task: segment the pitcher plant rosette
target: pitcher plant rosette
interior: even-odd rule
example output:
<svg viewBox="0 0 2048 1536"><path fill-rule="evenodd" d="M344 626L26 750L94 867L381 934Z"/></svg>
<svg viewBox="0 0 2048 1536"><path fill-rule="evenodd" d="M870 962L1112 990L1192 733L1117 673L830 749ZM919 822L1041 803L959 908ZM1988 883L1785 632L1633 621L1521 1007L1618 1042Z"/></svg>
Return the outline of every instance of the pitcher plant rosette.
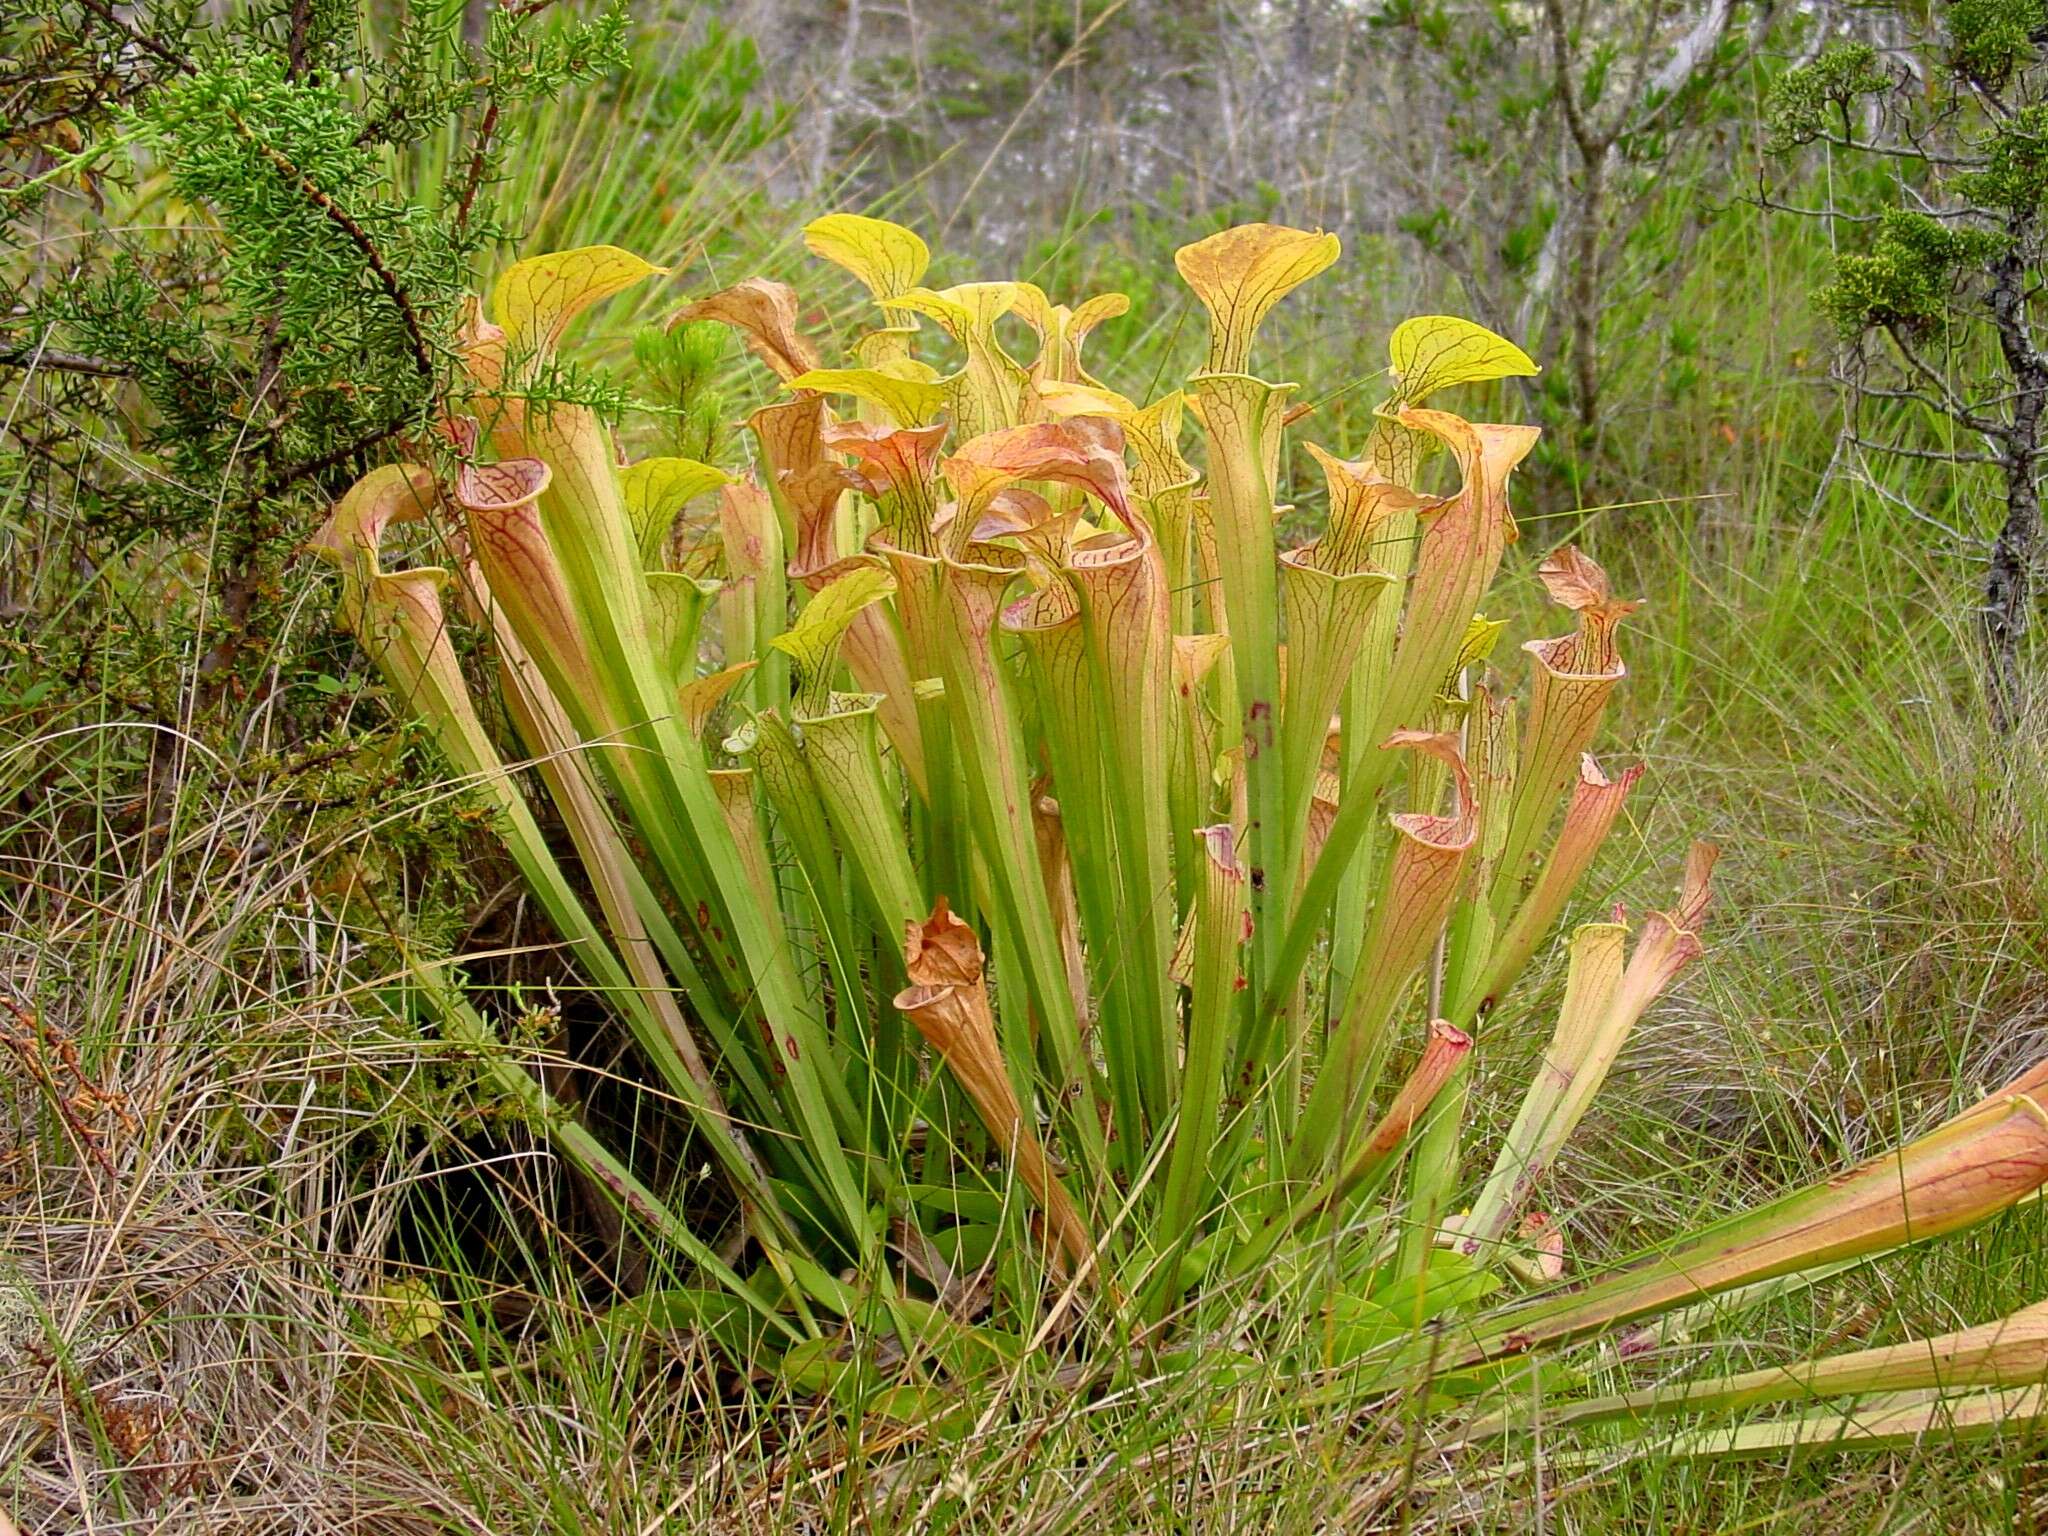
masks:
<svg viewBox="0 0 2048 1536"><path fill-rule="evenodd" d="M1304 445L1327 486L1328 519L1313 542L1281 548L1280 466L1300 387L1252 372L1261 320L1340 255L1336 236L1254 223L1181 248L1175 266L1210 318L1202 371L1151 401L1117 394L1083 364L1090 332L1130 307L1120 293L1068 307L1022 281L926 287L927 246L899 225L838 213L809 225L806 245L869 290L874 324L828 367L789 286L759 277L688 304L675 318L730 326L783 386L749 421L751 471L620 455L598 414L543 389L574 317L659 270L610 246L518 262L465 324L443 465L378 468L337 504L314 546L340 568L341 617L492 818L556 939L561 978L604 998L734 1199L681 1205L518 1065L451 964L419 962L412 991L445 1039L472 1050L541 1134L660 1241L663 1303L760 1371L919 1426L972 1422L987 1378L1056 1353L1076 1381L1108 1383L1168 1356L1213 1370L1300 1371L1303 1403L1367 1401L1425 1386L1467 1398L1471 1439L1513 1428L1498 1394L1539 1382L1553 1416L1593 1422L1741 1413L1684 1441L1708 1454L1807 1441L1887 1446L1921 1432L1986 1433L2043 1413L2041 1309L1932 1340L1647 1391L1588 1340L1711 1305L1721 1310L2004 1211L2048 1181L2043 1068L1865 1166L1582 1278L1550 1173L1646 1010L1700 955L1715 850L1695 846L1673 906L1631 929L1619 912L1575 927L1555 1028L1499 1145L1467 1114L1475 1052L1522 1023L1509 1003L1642 776L1592 756L1633 608L1585 553L1561 547L1538 568L1570 631L1505 653L1481 608L1516 532L1508 487L1537 430L1469 421L1429 403L1447 388L1537 372L1519 348L1465 320L1427 315L1392 332L1390 389L1361 442ZM385 530L424 517L440 529L445 566L384 569Z"/></svg>

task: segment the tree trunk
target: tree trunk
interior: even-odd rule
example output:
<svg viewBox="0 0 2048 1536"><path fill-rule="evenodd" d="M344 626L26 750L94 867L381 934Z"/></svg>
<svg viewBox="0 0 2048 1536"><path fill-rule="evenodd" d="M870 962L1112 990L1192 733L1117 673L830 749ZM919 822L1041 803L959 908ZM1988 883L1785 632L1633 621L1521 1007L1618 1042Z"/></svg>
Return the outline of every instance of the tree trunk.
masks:
<svg viewBox="0 0 2048 1536"><path fill-rule="evenodd" d="M2035 483L2035 454L2008 453L2005 467L2007 514L1993 543L1984 591L1981 632L1989 675L1990 703L1994 726L2002 735L2012 732L2028 709L2019 649L2029 627L2033 567L2040 526L2039 496ZM2033 413L2038 431L2038 400Z"/></svg>
<svg viewBox="0 0 2048 1536"><path fill-rule="evenodd" d="M2048 409L2048 361L2034 345L2027 321L2027 258L2035 242L2031 216L2011 220L2009 247L1993 266L1990 305L2002 353L2014 385L2011 425L2000 456L2005 478L2006 516L1992 546L1980 621L1993 723L2000 734L2009 734L2027 714L2028 693L2022 671L2021 648L2029 626L2033 570L2042 522L2037 477L2043 416Z"/></svg>

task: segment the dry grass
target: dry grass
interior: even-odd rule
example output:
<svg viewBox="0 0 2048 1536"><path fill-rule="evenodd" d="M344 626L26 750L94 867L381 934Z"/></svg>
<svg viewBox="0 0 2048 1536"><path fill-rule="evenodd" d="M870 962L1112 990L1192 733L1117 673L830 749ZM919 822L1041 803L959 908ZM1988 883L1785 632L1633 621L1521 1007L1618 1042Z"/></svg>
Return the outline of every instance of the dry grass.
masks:
<svg viewBox="0 0 2048 1536"><path fill-rule="evenodd" d="M8 1049L0 1210L0 1497L24 1533L88 1529L401 1530L428 1489L361 1424L350 1402L362 1371L362 1299L378 1283L387 1201L361 1199L361 1170L379 1161L363 1141L378 1117L337 1103L324 1086L342 1072L395 1081L416 1067L417 1048L364 1021L350 1004L340 940L314 914L302 852L262 853L273 805L260 794L243 802L200 756L166 753L160 767L184 782L154 798L157 808L212 802L215 815L181 824L174 808L150 831L119 835L96 815L75 826L56 770L35 819L8 841L0 938L0 1038Z"/></svg>

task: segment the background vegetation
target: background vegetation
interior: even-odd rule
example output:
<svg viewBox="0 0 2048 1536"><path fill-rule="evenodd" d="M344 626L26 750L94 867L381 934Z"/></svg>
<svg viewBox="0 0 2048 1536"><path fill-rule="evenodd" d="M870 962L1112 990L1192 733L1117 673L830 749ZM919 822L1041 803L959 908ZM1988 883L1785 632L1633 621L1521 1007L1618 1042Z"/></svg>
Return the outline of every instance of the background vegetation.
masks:
<svg viewBox="0 0 2048 1536"><path fill-rule="evenodd" d="M2048 794L2036 639L2021 626L2009 695L1985 682L1981 606L2011 477L1951 404L2003 415L2013 389L1977 283L1988 249L1909 264L1918 312L1873 305L1890 209L1944 217L1989 195L1953 187L1941 161L1985 152L1983 104L1820 79L1818 129L1787 121L1786 73L1852 42L1887 82L1942 78L1958 17L2006 48L1967 76L2021 108L2043 15L2024 3L1878 7L1154 3L660 7L77 4L6 9L6 297L0 313L0 1247L0 1515L23 1529L422 1529L532 1530L1397 1528L2020 1529L2043 1513L2032 1445L1918 1446L1863 1460L1565 1469L1440 1460L1415 1419L1273 1427L1278 1379L1197 1400L1199 1376L1084 1404L1023 1377L969 1446L895 1446L729 1371L684 1330L593 1328L656 1260L534 1145L461 1054L392 1027L378 997L407 949L472 955L526 1056L597 1123L632 1116L615 1035L582 1000L554 996L511 871L329 620L329 579L298 551L338 490L410 432L446 376L456 300L518 251L608 241L675 267L665 287L605 311L587 368L551 382L566 398L663 408L639 433L736 464L745 447L714 432L772 389L706 398L720 343L641 340L642 320L755 271L790 276L795 229L824 206L868 206L920 225L959 272L989 262L1068 297L1115 287L1135 301L1112 334L1132 393L1198 344L1200 317L1164 275L1175 245L1246 216L1337 229L1347 260L1272 322L1319 391L1320 440L1356 441L1392 322L1437 307L1494 325L1549 366L1516 408L1549 430L1517 497L1526 535L1506 574L1530 616L1540 552L1569 534L1648 600L1613 735L1656 770L1594 878L1618 889L1704 832L1726 848L1713 951L1652 1017L1562 1172L1575 1265L1871 1154L2048 1052ZM1991 1317L2048 1293L2040 1207L1697 1334L1720 1354L1768 1364L1795 1339L1881 1342ZM1398 1481L1355 1476L1389 1435L1414 1444ZM817 322L848 322L852 295L806 281ZM696 1176L682 1141L658 1149L664 1182Z"/></svg>

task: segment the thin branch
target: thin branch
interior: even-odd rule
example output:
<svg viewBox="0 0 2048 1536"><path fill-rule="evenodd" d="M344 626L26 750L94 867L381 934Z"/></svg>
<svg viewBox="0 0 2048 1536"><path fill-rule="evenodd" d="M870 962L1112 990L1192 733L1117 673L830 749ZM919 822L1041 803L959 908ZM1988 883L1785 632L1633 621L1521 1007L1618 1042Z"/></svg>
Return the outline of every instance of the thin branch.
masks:
<svg viewBox="0 0 2048 1536"><path fill-rule="evenodd" d="M1626 132L1637 135L1654 131L1661 120L1701 77L1710 85L1746 67L1757 51L1754 45L1745 49L1722 70L1711 67L1732 24L1734 11L1733 0L1715 0L1716 9L1710 9L1678 43L1672 59L1650 80L1651 88L1665 92L1645 117L1628 125Z"/></svg>
<svg viewBox="0 0 2048 1536"><path fill-rule="evenodd" d="M1830 208L1808 208L1786 203L1772 196L1765 182L1760 168L1757 178L1757 190L1752 204L1763 211L1782 213L1819 220L1833 220L1851 224L1868 224L1880 222L1887 216L1884 212L1861 214L1843 212ZM1931 218L1960 217L1975 211L1968 209L1947 211L1926 210Z"/></svg>
<svg viewBox="0 0 2048 1536"><path fill-rule="evenodd" d="M1933 166L1971 168L1981 165L1981 161L1968 157L1947 156L1911 145L1875 143L1857 140L1847 135L1819 134L1816 140L1842 149L1889 158L1913 159Z"/></svg>
<svg viewBox="0 0 2048 1536"><path fill-rule="evenodd" d="M293 0L289 17L289 32L287 54L287 79L297 80L305 71L308 55L312 17L311 0Z"/></svg>
<svg viewBox="0 0 2048 1536"><path fill-rule="evenodd" d="M294 181L304 196L347 236L363 256L373 274L398 311L408 335L412 357L419 374L431 383L435 375L431 352L410 297L367 232L333 198L310 179L288 156L258 138L238 114L229 114L239 129L279 171Z"/></svg>
<svg viewBox="0 0 2048 1536"><path fill-rule="evenodd" d="M1947 380L1930 365L1904 338L1896 326L1888 325L1884 329L1900 358L1936 391L1944 412L1969 429L1998 442L2006 442L2010 435L2009 428L2004 424L1979 415L1970 409L1954 393Z"/></svg>
<svg viewBox="0 0 2048 1536"><path fill-rule="evenodd" d="M377 446L402 432L414 419L413 413L407 412L343 445L287 469L263 484L243 506L250 510L265 499L277 495L299 481L340 466L358 454Z"/></svg>
<svg viewBox="0 0 2048 1536"><path fill-rule="evenodd" d="M1581 112L1576 91L1571 80L1567 20L1560 0L1545 0L1545 11L1550 39L1557 94L1571 135L1583 155L1590 158L1604 147L1597 142Z"/></svg>
<svg viewBox="0 0 2048 1536"><path fill-rule="evenodd" d="M485 112L479 126L466 173L464 187L455 212L455 224L458 231L465 229L486 168L487 152L499 118L499 103L494 94L488 101Z"/></svg>
<svg viewBox="0 0 2048 1536"><path fill-rule="evenodd" d="M1975 557L1980 559L1988 541L1968 534L1951 526L1921 509L1883 484L1868 471L1866 466L1850 472L1853 479L1881 499L1893 505L1913 519L1936 529L1953 540L1963 551L1976 551Z"/></svg>
<svg viewBox="0 0 2048 1536"><path fill-rule="evenodd" d="M180 73L194 76L197 71L190 61L160 40L142 31L121 17L103 0L80 0L81 6L128 38L138 46L154 55Z"/></svg>
<svg viewBox="0 0 2048 1536"><path fill-rule="evenodd" d="M9 366L30 371L43 369L95 377L128 377L132 370L113 361L93 356L37 347L0 350L0 366Z"/></svg>
<svg viewBox="0 0 2048 1536"><path fill-rule="evenodd" d="M1842 375L1838 372L1835 376L1838 382L1859 396L1888 401L1903 401L1918 404L1938 414L1947 415L1949 411L1948 402L1915 389L1881 387L1862 383Z"/></svg>
<svg viewBox="0 0 2048 1536"><path fill-rule="evenodd" d="M1948 414L1949 403L1932 397L1920 390L1882 387L1859 382L1837 374L1837 381L1864 397L1885 400L1901 400L1917 403L1939 413ZM1978 412L2010 404L2015 397L2012 392L1981 397L1967 403L1968 410Z"/></svg>
<svg viewBox="0 0 2048 1536"><path fill-rule="evenodd" d="M1862 438L1851 433L1847 440L1858 448L1911 459L1948 463L2002 466L2004 461L1999 457L1991 454L1954 450L1928 450L1883 443Z"/></svg>
<svg viewBox="0 0 2048 1536"><path fill-rule="evenodd" d="M114 73L103 73L82 97L70 105L37 118L24 121L8 130L10 138L17 143L29 142L45 131L61 123L73 122L106 107L119 105L156 82L145 76L125 81ZM0 111L0 119L4 119L5 113Z"/></svg>
<svg viewBox="0 0 2048 1536"><path fill-rule="evenodd" d="M1648 65L1651 49L1662 14L1662 5L1654 0L1642 7L1641 26L1634 53L1634 66L1626 99L1618 103L1613 116L1602 133L1602 150L1614 145L1625 130L1648 91L1654 76Z"/></svg>

